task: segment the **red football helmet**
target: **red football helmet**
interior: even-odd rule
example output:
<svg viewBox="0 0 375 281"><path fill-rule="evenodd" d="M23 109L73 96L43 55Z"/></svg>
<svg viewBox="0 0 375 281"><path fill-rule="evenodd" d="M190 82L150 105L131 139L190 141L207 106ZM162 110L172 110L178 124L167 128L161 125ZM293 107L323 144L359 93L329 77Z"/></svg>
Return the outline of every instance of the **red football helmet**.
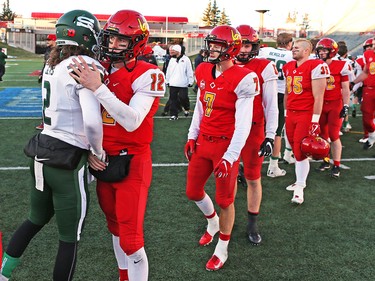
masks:
<svg viewBox="0 0 375 281"><path fill-rule="evenodd" d="M324 139L318 136L307 136L302 140L301 145L301 150L303 154L307 157L310 157L315 160L320 160L327 156L329 154L330 148L330 144Z"/></svg>
<svg viewBox="0 0 375 281"><path fill-rule="evenodd" d="M110 17L100 33L99 36L100 53L101 59L113 61L127 61L141 54L145 47L149 36L149 27L147 22L143 15L138 12L131 10L120 10ZM125 39L130 40L129 47L125 50L121 49L109 48L109 38L115 36Z"/></svg>
<svg viewBox="0 0 375 281"><path fill-rule="evenodd" d="M260 46L260 42L258 34L256 30L250 26L248 25L241 25L236 28L239 32L241 34L242 40L242 44L252 44L252 48L248 56L245 59L242 55L241 57L237 56L237 60L241 62L246 62L250 60L250 58L257 56L259 53Z"/></svg>
<svg viewBox="0 0 375 281"><path fill-rule="evenodd" d="M323 39L319 40L316 46L316 53L319 58L324 60L335 57L338 52L338 45L333 39L327 38L321 38ZM319 51L322 49L326 49L329 51L326 59L325 57L324 59L319 56Z"/></svg>
<svg viewBox="0 0 375 281"><path fill-rule="evenodd" d="M366 40L363 44L363 51L366 51L367 47L373 47L373 46L375 42L374 43L374 38L370 38Z"/></svg>
<svg viewBox="0 0 375 281"><path fill-rule="evenodd" d="M227 25L216 26L216 27L212 29L208 36L204 39L206 48L210 53L209 44L214 43L223 45L224 49L221 50L218 58L214 60L210 60L208 57L210 63L218 63L227 60L232 59L238 54L240 50L242 45L241 40L241 36L237 29Z"/></svg>

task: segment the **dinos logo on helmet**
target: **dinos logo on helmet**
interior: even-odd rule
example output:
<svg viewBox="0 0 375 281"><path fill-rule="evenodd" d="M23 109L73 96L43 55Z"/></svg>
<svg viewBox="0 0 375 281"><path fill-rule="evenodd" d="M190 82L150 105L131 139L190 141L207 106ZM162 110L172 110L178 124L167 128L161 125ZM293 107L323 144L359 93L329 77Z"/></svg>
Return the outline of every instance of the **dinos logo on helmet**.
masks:
<svg viewBox="0 0 375 281"><path fill-rule="evenodd" d="M241 39L240 34L232 32L234 31L232 30L231 29L232 38L235 42L236 46L237 45L241 43Z"/></svg>
<svg viewBox="0 0 375 281"><path fill-rule="evenodd" d="M148 26L147 22L142 22L140 18L137 19L140 27L141 31L145 34L148 28Z"/></svg>

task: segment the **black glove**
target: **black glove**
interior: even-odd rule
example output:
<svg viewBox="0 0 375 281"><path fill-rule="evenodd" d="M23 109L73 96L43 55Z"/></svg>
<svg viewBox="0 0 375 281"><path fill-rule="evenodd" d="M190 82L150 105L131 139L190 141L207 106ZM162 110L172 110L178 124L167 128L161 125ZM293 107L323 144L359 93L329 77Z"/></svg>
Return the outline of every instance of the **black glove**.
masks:
<svg viewBox="0 0 375 281"><path fill-rule="evenodd" d="M345 118L348 114L349 110L349 106L348 105L344 105L340 113L340 118Z"/></svg>
<svg viewBox="0 0 375 281"><path fill-rule="evenodd" d="M264 156L270 156L272 153L274 145L274 140L270 138L265 138L265 139L262 144L261 143L260 149L258 153L259 157Z"/></svg>

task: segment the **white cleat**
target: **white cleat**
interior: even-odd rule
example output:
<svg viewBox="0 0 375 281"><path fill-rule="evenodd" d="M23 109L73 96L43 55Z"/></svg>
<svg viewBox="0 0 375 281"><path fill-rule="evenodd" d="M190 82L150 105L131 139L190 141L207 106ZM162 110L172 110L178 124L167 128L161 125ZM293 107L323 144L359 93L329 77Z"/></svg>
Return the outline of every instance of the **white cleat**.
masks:
<svg viewBox="0 0 375 281"><path fill-rule="evenodd" d="M285 150L283 159L285 159L283 160L289 164L294 164L296 161L294 155L291 151Z"/></svg>
<svg viewBox="0 0 375 281"><path fill-rule="evenodd" d="M286 171L276 166L277 167L269 167L268 171L267 172L267 176L273 178L284 176L286 175Z"/></svg>
<svg viewBox="0 0 375 281"><path fill-rule="evenodd" d="M299 187L294 190L293 196L291 200L292 203L298 204L302 204L304 201L304 188Z"/></svg>
<svg viewBox="0 0 375 281"><path fill-rule="evenodd" d="M306 187L299 184L294 183L286 187L286 190L289 191L294 191L298 188L304 189Z"/></svg>
<svg viewBox="0 0 375 281"><path fill-rule="evenodd" d="M362 143L366 143L368 139L368 137L364 137L358 140L360 141L357 142Z"/></svg>

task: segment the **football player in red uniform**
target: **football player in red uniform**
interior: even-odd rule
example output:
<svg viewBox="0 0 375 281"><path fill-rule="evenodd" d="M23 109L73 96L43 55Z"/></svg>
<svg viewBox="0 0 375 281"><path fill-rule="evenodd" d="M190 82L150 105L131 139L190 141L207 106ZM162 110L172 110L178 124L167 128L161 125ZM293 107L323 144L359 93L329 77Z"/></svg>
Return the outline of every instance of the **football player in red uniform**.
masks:
<svg viewBox="0 0 375 281"><path fill-rule="evenodd" d="M150 146L153 136L153 117L158 108L159 100L165 93L165 76L157 66L136 59L141 53L145 47L149 36L149 28L144 16L133 10L121 10L112 15L105 25L99 37L101 58L104 60L103 64L107 67L109 74L104 77L105 84L103 84L95 67L93 71L88 68L85 62L81 60L82 66L77 62L78 68L73 67L76 73L71 75L92 90L103 106L102 110L104 132L103 147L109 156L132 155L128 175L119 181L113 182L97 179L97 192L100 205L106 217L108 228L113 236L113 243L120 273L120 281L127 280L127 274L130 280L148 280L148 261L144 246L144 233L143 226L149 187L151 183L152 173L151 150ZM90 166L95 170L102 170L106 168L106 164L100 161L96 157L90 156Z"/></svg>
<svg viewBox="0 0 375 281"><path fill-rule="evenodd" d="M250 25L241 25L236 28L241 33L242 45L240 52L236 57L236 64L254 71L259 78L260 92L254 99L252 125L251 130L245 145L242 150L241 156L244 166L244 174L247 185L247 203L248 217L247 232L250 243L257 244L261 243L261 237L258 230L257 223L257 219L260 209L262 195L261 172L264 156L270 156L272 153L274 141L278 124L277 84L278 74L275 63L264 58L256 58L259 52L260 41L257 33Z"/></svg>
<svg viewBox="0 0 375 281"><path fill-rule="evenodd" d="M353 71L349 62L345 60L333 60L338 51L338 46L336 42L329 38L323 38L316 44L316 53L319 58L328 64L330 72L330 77L329 77L324 95L324 101L322 111L319 122L321 130L321 136L325 139L330 139L331 143L331 150L333 161L333 166L331 172L331 177L338 178L340 174L340 166L342 147L341 141L339 135L343 119L348 115L350 94L349 83L349 75L353 75ZM329 157L326 157L318 169L320 171L330 170L330 161Z"/></svg>
<svg viewBox="0 0 375 281"><path fill-rule="evenodd" d="M225 25L214 28L205 39L206 46L208 50L208 62L201 63L196 70L196 78L198 86L197 101L188 135L188 141L185 147L185 154L189 162L187 174L186 194L189 199L193 200L206 217L208 224L206 231L200 239L199 244L205 246L212 242L214 235L220 231L219 238L213 255L206 264L206 269L210 271L221 269L228 257L228 246L234 222L234 198L240 153L249 134L252 122L254 96L259 95L259 87L258 78L255 73L245 68L234 65L233 59L239 52L241 48L241 35L235 28ZM220 219L216 213L212 200L203 188L213 171L215 176L216 190L216 202L220 208Z"/></svg>
<svg viewBox="0 0 375 281"><path fill-rule="evenodd" d="M284 76L286 80L285 102L286 108L286 131L288 139L292 147L296 160L295 166L296 182L288 186L286 189L294 192L292 199L292 203L301 204L304 202L304 190L307 178L310 168L309 159L301 152L301 143L304 137L308 135L318 135L320 130L319 125L319 120L322 109L324 92L326 87L326 81L330 74L328 66L325 62L318 59L309 59L312 50L312 46L311 42L305 39L297 39L294 43L292 50L294 60L287 63L283 68Z"/></svg>
<svg viewBox="0 0 375 281"><path fill-rule="evenodd" d="M353 88L353 92L357 93L356 94L357 103L362 103L363 88L366 84L366 80L369 79L375 79L375 77L374 76L370 76L361 82L356 84ZM355 69L354 69L356 77L360 75L360 74L363 70L365 65L364 58L365 57L361 56L356 59L355 64ZM375 49L375 42L374 38L368 38L363 44L363 52L364 52L370 49L373 50ZM368 132L365 127L363 128L364 132L364 133L363 137L358 141L361 143L366 143L368 139ZM354 107L353 114L356 112ZM353 104L353 106L357 105Z"/></svg>
<svg viewBox="0 0 375 281"><path fill-rule="evenodd" d="M352 86L360 82L364 82L362 97L361 109L362 113L362 119L364 130L368 132L368 140L364 144L364 149L370 149L374 145L375 141L375 125L374 121L375 113L375 51L372 47L364 52L363 59L365 64L363 70L355 79L352 83ZM374 46L374 40L372 44Z"/></svg>

